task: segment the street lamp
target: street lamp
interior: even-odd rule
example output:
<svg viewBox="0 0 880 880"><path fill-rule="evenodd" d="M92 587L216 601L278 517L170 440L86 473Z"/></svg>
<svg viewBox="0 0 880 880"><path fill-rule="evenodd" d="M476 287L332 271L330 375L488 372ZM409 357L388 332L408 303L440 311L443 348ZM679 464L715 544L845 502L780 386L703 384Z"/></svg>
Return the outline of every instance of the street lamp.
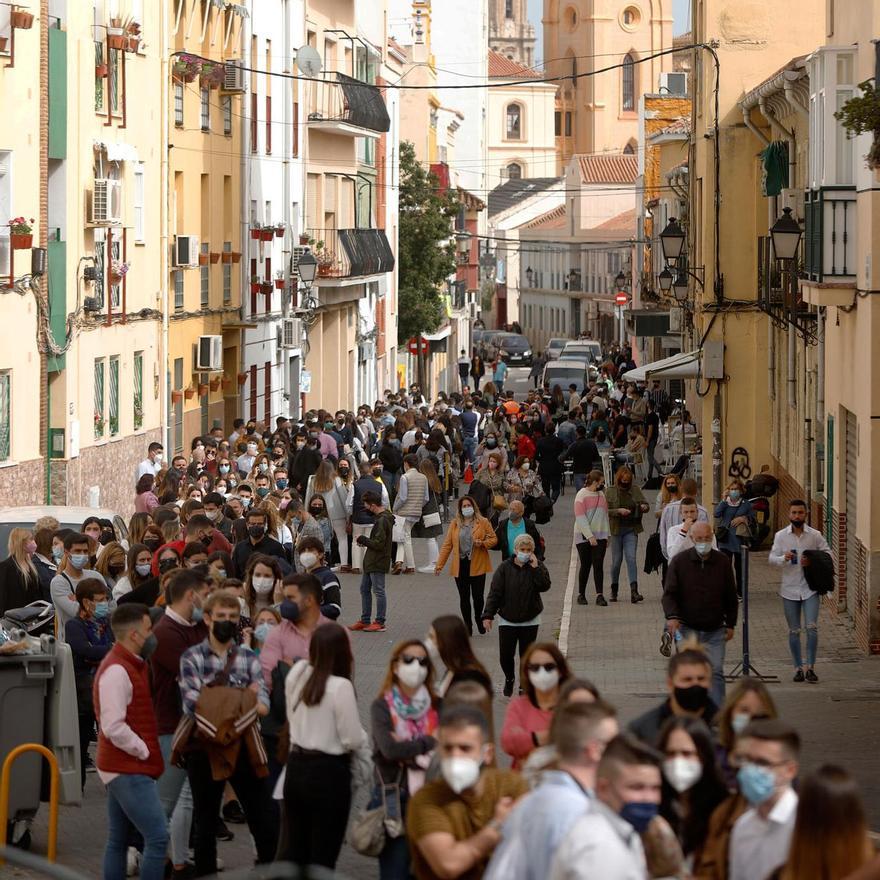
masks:
<svg viewBox="0 0 880 880"><path fill-rule="evenodd" d="M307 289L311 288L315 278L317 269L317 263L316 259L310 250L306 250L299 259L297 269L300 280Z"/></svg>
<svg viewBox="0 0 880 880"><path fill-rule="evenodd" d="M791 216L792 208L784 208L782 216L778 218L769 231L772 239L774 252L777 259L785 261L791 261L795 259L802 235L802 231L798 222Z"/></svg>
<svg viewBox="0 0 880 880"><path fill-rule="evenodd" d="M689 279L686 273L679 270L672 284L673 294L678 303L683 304L687 299L689 284Z"/></svg>
<svg viewBox="0 0 880 880"><path fill-rule="evenodd" d="M673 275L667 266L658 274L658 282L660 289L663 293L669 293L673 284Z"/></svg>
<svg viewBox="0 0 880 880"><path fill-rule="evenodd" d="M532 287L533 277L534 273L531 267L529 265L525 271L527 282L529 287Z"/></svg>
<svg viewBox="0 0 880 880"><path fill-rule="evenodd" d="M684 231L679 224L676 218L671 218L665 229L659 234L660 242L664 258L667 264L677 261L681 254L684 245L685 235Z"/></svg>
<svg viewBox="0 0 880 880"><path fill-rule="evenodd" d="M623 271L620 271L615 278L615 283L616 289L621 291L626 289L627 282L627 278Z"/></svg>

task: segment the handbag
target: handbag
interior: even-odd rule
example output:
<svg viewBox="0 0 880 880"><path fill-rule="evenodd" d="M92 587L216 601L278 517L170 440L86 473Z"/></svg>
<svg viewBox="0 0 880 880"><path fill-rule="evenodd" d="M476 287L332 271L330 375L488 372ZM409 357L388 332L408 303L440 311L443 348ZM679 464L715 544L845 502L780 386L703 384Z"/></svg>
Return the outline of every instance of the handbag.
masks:
<svg viewBox="0 0 880 880"><path fill-rule="evenodd" d="M495 510L504 510L508 508L508 503L506 499L503 495L499 494L493 494L492 505Z"/></svg>
<svg viewBox="0 0 880 880"><path fill-rule="evenodd" d="M433 511L422 516L422 525L426 528L436 527L441 525L441 517L439 511Z"/></svg>
<svg viewBox="0 0 880 880"><path fill-rule="evenodd" d="M384 848L387 837L398 838L404 833L404 823L401 815L400 794L401 771L396 783L385 784L377 772L378 780L370 803L376 800L377 794L380 799L377 806L363 808L352 822L348 836L350 844L359 854L377 858ZM389 795L396 803L396 808L389 813Z"/></svg>
<svg viewBox="0 0 880 880"><path fill-rule="evenodd" d="M405 518L395 514L394 517L394 525L392 531L392 543L405 543Z"/></svg>

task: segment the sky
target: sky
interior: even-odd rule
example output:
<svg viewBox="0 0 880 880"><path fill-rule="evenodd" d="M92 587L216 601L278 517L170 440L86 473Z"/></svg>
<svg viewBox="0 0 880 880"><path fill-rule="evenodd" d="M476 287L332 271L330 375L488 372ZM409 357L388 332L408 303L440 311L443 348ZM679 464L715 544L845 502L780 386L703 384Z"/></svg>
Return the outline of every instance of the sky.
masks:
<svg viewBox="0 0 880 880"><path fill-rule="evenodd" d="M536 57L539 61L543 59L541 24L543 5L543 0L528 0L528 12L531 23L535 26L537 39ZM687 30L687 24L689 5L689 0L673 0L673 12L674 20L673 35L679 35Z"/></svg>

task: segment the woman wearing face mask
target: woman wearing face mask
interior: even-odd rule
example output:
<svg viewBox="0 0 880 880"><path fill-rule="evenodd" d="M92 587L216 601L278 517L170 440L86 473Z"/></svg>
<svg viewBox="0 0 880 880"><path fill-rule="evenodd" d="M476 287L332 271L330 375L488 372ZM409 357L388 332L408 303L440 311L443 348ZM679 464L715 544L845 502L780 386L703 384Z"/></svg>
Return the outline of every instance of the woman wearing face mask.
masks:
<svg viewBox="0 0 880 880"><path fill-rule="evenodd" d="M404 818L409 800L424 784L426 771L436 744L435 734L438 722L438 715L434 692L434 670L425 645L417 640L409 640L399 644L393 649L383 684L371 707L371 729L374 749L373 758L378 779L369 806L377 806L383 801L380 786L398 785L399 802L390 805L397 815ZM379 856L379 880L407 880L410 876L410 860L406 833L394 838L386 836L385 846Z"/></svg>
<svg viewBox="0 0 880 880"><path fill-rule="evenodd" d="M154 509L159 505L159 500L154 491L155 483L155 474L148 473L141 476L136 485L136 493L134 505L136 512L151 514Z"/></svg>
<svg viewBox="0 0 880 880"><path fill-rule="evenodd" d="M42 598L39 576L32 560L37 547L33 534L29 529L13 528L9 534L7 549L9 554L7 559L0 563L0 615L11 609L21 608Z"/></svg>
<svg viewBox="0 0 880 880"><path fill-rule="evenodd" d="M275 604L281 600L280 589L282 574L281 568L277 558L255 552L248 560L244 578L244 596L248 609L248 616L253 620L259 611Z"/></svg>
<svg viewBox="0 0 880 880"><path fill-rule="evenodd" d="M508 502L519 499L524 504L526 517L531 516L534 499L544 495L539 476L533 468L532 463L529 458L521 455L514 460L513 466L506 476L504 486Z"/></svg>
<svg viewBox="0 0 880 880"><path fill-rule="evenodd" d="M439 552L438 539L443 533L443 527L440 518L441 512L446 510L443 500L443 487L433 463L431 459L425 458L419 462L418 469L426 479L428 484L429 499L423 507L421 519L414 524L412 532L412 538L422 538L427 540L428 554L428 561L425 565L418 568L419 573L434 573ZM436 524L425 525L425 517L437 519Z"/></svg>
<svg viewBox="0 0 880 880"><path fill-rule="evenodd" d="M224 551L215 551L208 556L208 566L211 571L221 582L231 575L233 568L232 560L230 555Z"/></svg>
<svg viewBox="0 0 880 880"><path fill-rule="evenodd" d="M643 596L639 593L637 580L638 572L636 557L638 540L638 536L642 531L642 517L649 508L640 489L633 485L633 473L627 466L621 466L616 472L614 485L606 490L606 499L609 513L612 556L611 575L611 602L616 602L618 597L618 581L623 560L625 559L630 583L632 604L643 601Z"/></svg>
<svg viewBox="0 0 880 880"><path fill-rule="evenodd" d="M244 633L243 643L258 655L266 641L273 628L281 622L280 613L273 607L268 607L260 610L253 619L253 629Z"/></svg>
<svg viewBox="0 0 880 880"><path fill-rule="evenodd" d="M587 605L586 589L591 569L593 573L597 606L607 606L607 601L603 595L604 579L604 571L603 566L610 529L607 503L604 492L604 474L598 470L593 470L587 475L585 487L577 492L574 503L574 509L576 524L576 547L579 558L578 583L578 605Z"/></svg>
<svg viewBox="0 0 880 880"><path fill-rule="evenodd" d="M127 539L129 547L138 543L143 543L144 536L147 529L152 523L152 517L144 513L134 513L128 523L128 532Z"/></svg>
<svg viewBox="0 0 880 880"><path fill-rule="evenodd" d="M95 570L101 574L111 592L120 578L124 575L126 568L126 550L119 542L113 541L105 545L105 546L95 566Z"/></svg>
<svg viewBox="0 0 880 880"><path fill-rule="evenodd" d="M469 634L472 635L474 622L480 635L485 632L482 620L484 601L486 576L492 569L488 550L497 544L497 538L490 522L481 515L473 499L467 495L459 499L457 516L451 521L439 553L434 572L439 576L445 566L447 559L451 559L450 571L455 580L459 595L461 615Z"/></svg>
<svg viewBox="0 0 880 880"><path fill-rule="evenodd" d="M152 553L146 545L139 543L133 543L130 548L126 557L126 569L124 573L116 582L112 589L112 598L117 601L123 596L129 593L134 589L139 587L152 577Z"/></svg>
<svg viewBox="0 0 880 880"><path fill-rule="evenodd" d="M717 503L715 511L715 528L718 539L718 548L733 560L738 594L742 598L742 546L748 543L750 526L755 519L751 503L743 497L744 485L740 480L734 479L728 485L725 496Z"/></svg>
<svg viewBox="0 0 880 880"><path fill-rule="evenodd" d="M339 571L350 572L347 533L347 529L353 501L353 486L344 484L338 475L332 461L326 460L321 463L308 485L305 501L309 511L316 515L312 510L312 505L319 497L323 500L326 519L330 522L331 533L325 542L325 548L331 548L332 536L336 537L338 555L341 563Z"/></svg>
<svg viewBox="0 0 880 880"><path fill-rule="evenodd" d="M94 733L95 721L92 693L95 672L103 659L113 645L113 638L109 623L110 610L106 585L96 578L85 578L77 584L75 596L79 607L78 615L65 623L65 639L72 652L77 700L81 762L81 784L84 790L87 769L91 763L88 753L88 747Z"/></svg>
<svg viewBox="0 0 880 880"><path fill-rule="evenodd" d="M160 528L154 524L150 524L145 530L140 542L146 546L154 554L164 542L162 532Z"/></svg>
<svg viewBox="0 0 880 880"><path fill-rule="evenodd" d="M57 564L53 555L54 537L57 533L50 528L38 528L34 535L36 550L32 557L32 562L39 577L41 596L44 600L51 601L51 593L50 588L51 580L57 573ZM63 555L63 538L61 544L61 552Z"/></svg>
<svg viewBox="0 0 880 880"><path fill-rule="evenodd" d="M550 724L559 698L560 687L571 675L566 659L554 643L532 643L521 657L520 681L525 694L512 699L508 705L501 733L501 748L513 758L512 769L519 770L533 749L548 744Z"/></svg>
<svg viewBox="0 0 880 880"><path fill-rule="evenodd" d="M660 814L669 824L677 836L689 865L698 860L707 838L709 820L713 812L729 795L716 761L712 735L703 720L687 716L673 716L667 720L660 732L657 745L664 758L662 766L663 780Z"/></svg>
<svg viewBox="0 0 880 880"><path fill-rule="evenodd" d="M248 476L249 482L254 482L257 476L265 476L269 478L271 483L273 476L274 469L271 457L267 453L263 452L258 454L255 458L254 463Z"/></svg>
<svg viewBox="0 0 880 880"><path fill-rule="evenodd" d="M496 457L500 457L502 463L500 467L501 472L506 471L508 467L506 451L506 445L500 440L497 432L487 430L484 436L484 441L476 448L474 467L478 474L488 469L491 460Z"/></svg>
<svg viewBox="0 0 880 880"><path fill-rule="evenodd" d="M730 758L736 739L752 720L774 719L778 717L776 706L765 684L758 679L748 678L740 678L727 692L724 703L717 717L717 742L716 751L724 778L730 791L736 791L736 775L738 768Z"/></svg>
<svg viewBox="0 0 880 880"><path fill-rule="evenodd" d="M182 552L182 567L192 569L207 564L208 554L207 550L201 541L186 543Z"/></svg>
<svg viewBox="0 0 880 880"><path fill-rule="evenodd" d="M353 767L355 755L365 756L369 751L369 739L360 722L352 679L353 661L348 633L338 624L328 623L314 629L309 646L309 659L296 661L285 681L285 695L290 747L284 786L284 799L287 828L287 846L281 848L281 857L298 865L318 865L334 870L344 838L352 799L352 780L358 776Z"/></svg>
<svg viewBox="0 0 880 880"><path fill-rule="evenodd" d="M478 506L485 517L497 516L497 511L506 509L508 504L504 491L504 476L503 469L507 459L497 449L488 456L485 467L478 471L469 491L477 500ZM477 496L479 490L481 497ZM474 489L475 483L478 488Z"/></svg>
<svg viewBox="0 0 880 880"><path fill-rule="evenodd" d="M441 699L456 685L466 681L476 681L491 695L492 689L491 679L487 671L475 654L465 626L461 618L454 615L444 615L434 619L427 635L423 642L433 665L436 679L435 692ZM440 679L440 668L446 670ZM491 717L491 696L490 697L490 710L487 717Z"/></svg>

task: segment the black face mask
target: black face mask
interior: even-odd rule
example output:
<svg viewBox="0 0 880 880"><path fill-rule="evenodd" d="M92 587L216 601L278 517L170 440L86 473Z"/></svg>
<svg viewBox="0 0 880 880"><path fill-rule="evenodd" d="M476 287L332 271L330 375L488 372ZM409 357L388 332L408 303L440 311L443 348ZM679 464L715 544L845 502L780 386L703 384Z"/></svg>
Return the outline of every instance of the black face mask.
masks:
<svg viewBox="0 0 880 880"><path fill-rule="evenodd" d="M251 537L255 539L259 539L264 535L265 531L265 527L262 525L255 525L257 524L248 526L248 532Z"/></svg>
<svg viewBox="0 0 880 880"><path fill-rule="evenodd" d="M156 539L148 539L143 541L144 546L146 546L151 552L155 552L161 545L160 541Z"/></svg>
<svg viewBox="0 0 880 880"><path fill-rule="evenodd" d="M623 481L623 480L618 483L619 488L623 489L625 490L630 488L631 483L628 481Z"/></svg>
<svg viewBox="0 0 880 880"><path fill-rule="evenodd" d="M796 528L802 528L805 524L805 519L798 519L790 518L790 524Z"/></svg>
<svg viewBox="0 0 880 880"><path fill-rule="evenodd" d="M213 535L204 535L200 538L201 542L206 548L210 546L214 540Z"/></svg>
<svg viewBox="0 0 880 880"><path fill-rule="evenodd" d="M160 573L164 573L178 567L178 561L173 558L159 560L158 567Z"/></svg>
<svg viewBox="0 0 880 880"><path fill-rule="evenodd" d="M674 687L674 696L676 701L683 710L690 712L694 712L702 709L706 706L708 698L708 689L700 685L693 685L685 688L679 687Z"/></svg>
<svg viewBox="0 0 880 880"><path fill-rule="evenodd" d="M324 511L323 507L317 507L311 508L309 510L312 516L317 517L323 515Z"/></svg>
<svg viewBox="0 0 880 880"><path fill-rule="evenodd" d="M235 637L238 627L238 623L228 620L217 621L212 624L212 634L216 640L222 644L229 642Z"/></svg>
<svg viewBox="0 0 880 880"><path fill-rule="evenodd" d="M282 618L291 622L294 623L300 619L301 611L297 602L285 598L280 605L279 611Z"/></svg>

